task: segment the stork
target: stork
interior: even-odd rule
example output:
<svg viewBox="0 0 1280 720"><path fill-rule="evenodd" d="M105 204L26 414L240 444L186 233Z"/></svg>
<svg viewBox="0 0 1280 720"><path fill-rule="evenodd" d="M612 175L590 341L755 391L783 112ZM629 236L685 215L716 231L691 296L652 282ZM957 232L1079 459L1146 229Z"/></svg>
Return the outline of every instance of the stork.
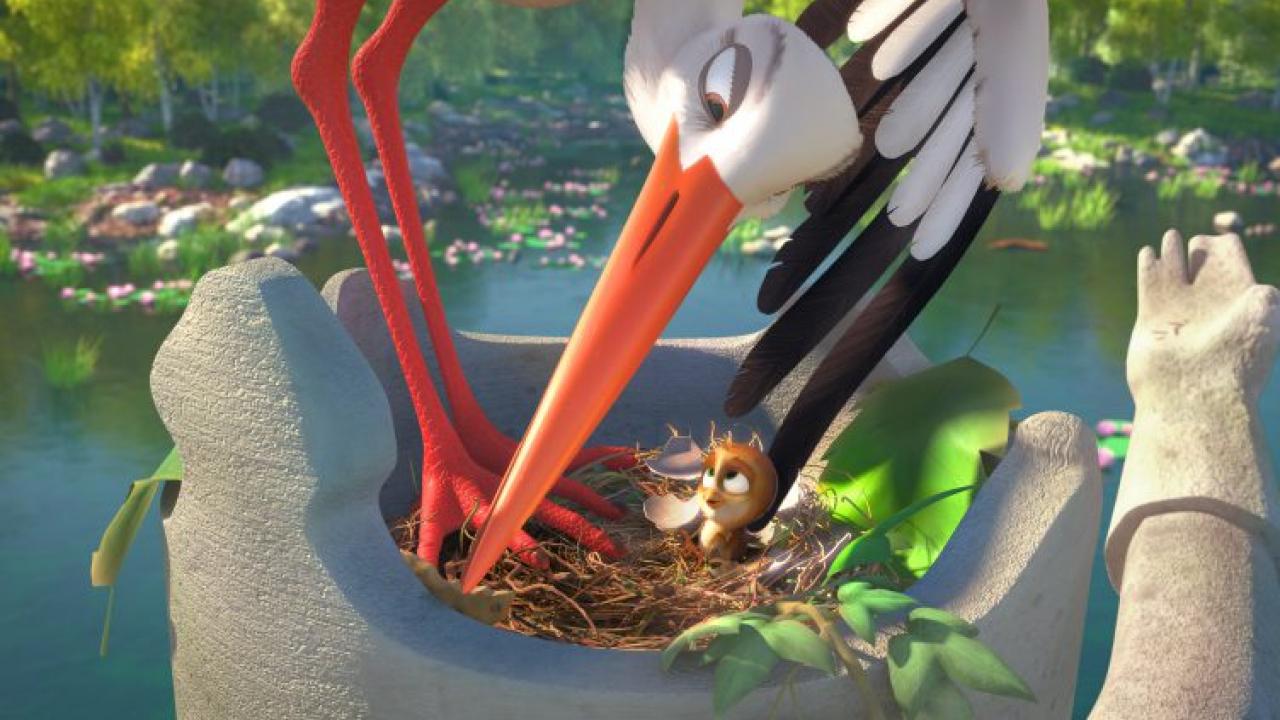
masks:
<svg viewBox="0 0 1280 720"><path fill-rule="evenodd" d="M446 0L395 0L378 30L359 50L350 64L357 91L366 109L387 181L452 415L452 421L436 391L420 349L375 208L373 196L364 169L348 99L348 58L357 22L367 0L318 0L313 22L293 61L292 76L295 88L313 116L347 208L409 390L423 440L421 519L417 556L430 565L437 566L444 539L468 522L478 529L490 513L490 499L515 449L515 442L493 427L471 390L461 367L433 274L406 153L398 107L398 79L416 36ZM609 557L622 553L607 535L578 514L561 506L540 500L529 514ZM604 518L618 518L623 512L580 483L560 476L550 484L553 492ZM625 448L598 448L575 454L564 467L602 462L619 467L634 461ZM504 543L530 564L545 565L532 536L516 531ZM545 7L564 4L569 0L503 0L512 6Z"/></svg>
<svg viewBox="0 0 1280 720"><path fill-rule="evenodd" d="M768 450L779 477L770 508L754 523L758 529L777 509L839 410L941 287L972 242L1001 193L1023 186L1040 143L1048 75L1048 13L1046 0L814 0L794 24L766 15L743 17L743 0L637 0L624 68L626 93L637 127L656 154L654 166L508 470L464 572L463 590L476 587L558 480L624 388L735 221L779 211L794 188L806 187L808 217L774 259L758 295L759 310L780 315L751 350L728 390L725 410L732 417L749 412L883 282L818 364L782 421ZM838 69L825 51L846 33L858 46L851 59ZM822 270L864 215L869 225Z"/></svg>

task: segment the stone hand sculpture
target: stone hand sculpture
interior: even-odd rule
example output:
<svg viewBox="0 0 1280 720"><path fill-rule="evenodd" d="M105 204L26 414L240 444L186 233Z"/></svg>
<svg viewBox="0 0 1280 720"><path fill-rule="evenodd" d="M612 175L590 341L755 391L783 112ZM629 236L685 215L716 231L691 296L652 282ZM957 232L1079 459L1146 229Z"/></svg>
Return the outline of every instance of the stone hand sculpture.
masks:
<svg viewBox="0 0 1280 720"><path fill-rule="evenodd" d="M1275 360L1280 330L1280 292L1256 282L1240 238L1234 235L1193 238L1186 250L1178 232L1167 233L1159 256L1150 248L1143 249L1138 262L1139 311L1129 350L1127 374L1136 405L1133 439L1105 550L1108 572L1122 596L1110 672L1092 718L1275 717L1280 711L1280 636L1273 619L1280 610L1280 580L1276 579L1278 491L1258 412L1258 399Z"/></svg>

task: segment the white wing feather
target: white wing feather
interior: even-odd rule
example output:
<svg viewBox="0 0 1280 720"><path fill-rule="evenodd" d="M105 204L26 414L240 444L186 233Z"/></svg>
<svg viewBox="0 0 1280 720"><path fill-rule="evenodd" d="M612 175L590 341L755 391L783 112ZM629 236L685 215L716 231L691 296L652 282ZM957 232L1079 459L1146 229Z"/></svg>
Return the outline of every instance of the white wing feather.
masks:
<svg viewBox="0 0 1280 720"><path fill-rule="evenodd" d="M863 0L850 17L848 29L849 38L855 42L865 42L880 34L911 5L911 0Z"/></svg>
<svg viewBox="0 0 1280 720"><path fill-rule="evenodd" d="M974 48L973 35L963 23L955 34L947 41L939 52L894 101L877 131L876 138L876 149L887 158L898 158L916 148L928 133L942 113L973 65Z"/></svg>
<svg viewBox="0 0 1280 720"><path fill-rule="evenodd" d="M961 0L927 0L887 37L872 59L872 72L877 79L884 80L901 74L922 54L963 11Z"/></svg>
<svg viewBox="0 0 1280 720"><path fill-rule="evenodd" d="M959 227L983 181L985 171L979 159L976 144L971 140L966 146L964 152L921 221L911 247L911 255L918 260L928 260L949 242Z"/></svg>
<svg viewBox="0 0 1280 720"><path fill-rule="evenodd" d="M974 99L973 83L972 78L962 90L955 103L948 111L942 122L930 137L914 160L912 168L895 189L888 204L890 220L897 226L902 227L913 223L923 215L941 188L952 166L968 139L973 127Z"/></svg>

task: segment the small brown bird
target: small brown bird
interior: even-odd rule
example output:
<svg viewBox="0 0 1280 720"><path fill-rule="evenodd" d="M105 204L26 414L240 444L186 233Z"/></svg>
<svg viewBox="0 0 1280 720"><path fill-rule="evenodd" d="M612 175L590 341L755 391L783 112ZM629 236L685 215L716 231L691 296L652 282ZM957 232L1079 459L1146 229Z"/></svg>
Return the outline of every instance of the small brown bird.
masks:
<svg viewBox="0 0 1280 720"><path fill-rule="evenodd" d="M682 501L670 496L651 497L645 504L645 514L659 529L672 530L690 524L700 512L703 519L698 541L709 562L732 563L741 558L746 548L746 527L765 513L771 505L777 490L777 474L772 463L761 449L752 444L735 443L730 440L717 445L703 457L695 472L669 475L700 481L695 497Z"/></svg>

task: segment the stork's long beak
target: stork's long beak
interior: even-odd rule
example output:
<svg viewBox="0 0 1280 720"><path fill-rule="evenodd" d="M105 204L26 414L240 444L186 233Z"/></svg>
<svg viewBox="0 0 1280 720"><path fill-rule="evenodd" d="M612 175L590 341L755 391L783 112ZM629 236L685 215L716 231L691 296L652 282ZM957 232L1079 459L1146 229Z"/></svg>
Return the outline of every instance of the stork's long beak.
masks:
<svg viewBox="0 0 1280 720"><path fill-rule="evenodd" d="M510 539L527 521L618 398L729 231L743 207L707 157L682 170L678 127L673 122L657 155L654 166L521 443L494 500L491 515L478 536L463 578L463 590L471 592L500 558Z"/></svg>

